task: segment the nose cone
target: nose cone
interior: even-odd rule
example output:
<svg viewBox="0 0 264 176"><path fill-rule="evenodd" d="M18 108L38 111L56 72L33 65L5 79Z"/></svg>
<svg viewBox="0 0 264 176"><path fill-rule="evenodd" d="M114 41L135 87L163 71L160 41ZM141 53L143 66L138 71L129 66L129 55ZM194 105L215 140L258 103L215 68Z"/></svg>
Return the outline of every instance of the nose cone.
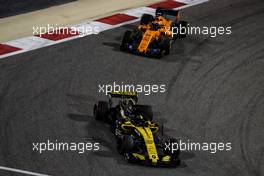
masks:
<svg viewBox="0 0 264 176"><path fill-rule="evenodd" d="M158 159L156 156L157 155L152 155L151 157L152 165L157 165Z"/></svg>

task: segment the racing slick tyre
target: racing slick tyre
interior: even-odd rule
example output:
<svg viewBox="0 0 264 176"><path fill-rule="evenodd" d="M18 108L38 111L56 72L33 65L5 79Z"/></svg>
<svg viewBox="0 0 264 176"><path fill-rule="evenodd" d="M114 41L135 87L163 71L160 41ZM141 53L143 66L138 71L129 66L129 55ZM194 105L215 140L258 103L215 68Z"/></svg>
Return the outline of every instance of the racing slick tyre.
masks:
<svg viewBox="0 0 264 176"><path fill-rule="evenodd" d="M125 51L127 49L127 45L130 41L132 32L128 30L124 33L124 34L120 48L121 51Z"/></svg>
<svg viewBox="0 0 264 176"><path fill-rule="evenodd" d="M122 150L125 151L129 151L133 150L133 149L135 145L135 143L133 139L130 135L124 135L122 141Z"/></svg>
<svg viewBox="0 0 264 176"><path fill-rule="evenodd" d="M124 135L122 139L122 144L120 145L122 145L121 149L122 147L122 152L125 159L128 163L134 163L136 161L134 157L132 156L132 152L135 146L135 143L133 139L130 135Z"/></svg>
<svg viewBox="0 0 264 176"><path fill-rule="evenodd" d="M129 135L126 135L122 136L122 138L118 138L116 139L117 141L117 151L121 154L125 154L123 153L132 151L135 146L135 144L133 138Z"/></svg>
<svg viewBox="0 0 264 176"><path fill-rule="evenodd" d="M148 14L143 14L141 18L140 24L143 25L147 25L153 21L154 21L154 17L152 15Z"/></svg>
<svg viewBox="0 0 264 176"><path fill-rule="evenodd" d="M137 42L140 43L143 37L143 32L137 29L134 29L132 33L132 37L131 38L132 40Z"/></svg>
<svg viewBox="0 0 264 176"><path fill-rule="evenodd" d="M102 121L106 121L107 114L109 110L109 107L108 102L103 101L99 101L98 104L99 105L94 105L94 116L96 120Z"/></svg>
<svg viewBox="0 0 264 176"><path fill-rule="evenodd" d="M185 38L186 37L188 32L187 33L188 22L184 21L179 21L180 30L179 37L181 38Z"/></svg>
<svg viewBox="0 0 264 176"><path fill-rule="evenodd" d="M123 154L122 141L122 139L118 137L116 139L116 148L118 152L118 153Z"/></svg>
<svg viewBox="0 0 264 176"><path fill-rule="evenodd" d="M138 115L142 115L145 120L147 120L152 121L153 119L153 114L152 107L148 105L137 105L135 106L136 114Z"/></svg>
<svg viewBox="0 0 264 176"><path fill-rule="evenodd" d="M161 48L164 52L165 55L168 55L170 53L171 45L170 39L166 38L164 38L161 43Z"/></svg>

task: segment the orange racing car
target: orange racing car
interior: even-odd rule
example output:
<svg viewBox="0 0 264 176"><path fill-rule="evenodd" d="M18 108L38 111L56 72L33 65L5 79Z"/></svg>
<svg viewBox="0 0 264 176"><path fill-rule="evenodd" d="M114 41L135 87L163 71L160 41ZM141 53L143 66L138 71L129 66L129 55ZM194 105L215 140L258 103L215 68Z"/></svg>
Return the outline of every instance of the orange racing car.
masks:
<svg viewBox="0 0 264 176"><path fill-rule="evenodd" d="M157 8L155 15L155 17L149 14L143 14L140 21L140 25L135 29L133 31L127 30L124 35L120 48L123 51L144 55L152 57L160 58L164 55L169 55L171 46L173 40L177 38L182 38L186 37L186 31L181 31L188 26L188 22L180 20L180 15L179 11L175 10L167 9Z"/></svg>

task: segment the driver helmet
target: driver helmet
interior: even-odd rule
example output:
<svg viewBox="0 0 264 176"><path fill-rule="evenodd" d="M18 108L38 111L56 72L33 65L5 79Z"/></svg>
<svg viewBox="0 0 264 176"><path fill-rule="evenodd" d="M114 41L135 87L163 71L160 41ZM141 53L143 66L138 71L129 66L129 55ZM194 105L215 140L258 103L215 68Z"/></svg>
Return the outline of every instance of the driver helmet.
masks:
<svg viewBox="0 0 264 176"><path fill-rule="evenodd" d="M135 106L135 101L134 100L130 98L131 99L127 99L126 102L126 109L128 113L132 113L133 109L134 104Z"/></svg>
<svg viewBox="0 0 264 176"><path fill-rule="evenodd" d="M157 23L161 25L163 23L163 19L165 19L161 16L159 16L155 19L159 22Z"/></svg>

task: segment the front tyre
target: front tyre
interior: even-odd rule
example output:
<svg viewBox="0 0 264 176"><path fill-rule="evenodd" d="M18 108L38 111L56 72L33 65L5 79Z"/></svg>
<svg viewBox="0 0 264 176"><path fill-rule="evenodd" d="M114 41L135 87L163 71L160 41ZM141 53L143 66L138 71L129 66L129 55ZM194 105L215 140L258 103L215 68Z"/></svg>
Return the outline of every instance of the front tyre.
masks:
<svg viewBox="0 0 264 176"><path fill-rule="evenodd" d="M96 120L101 121L106 121L107 117L107 114L109 110L109 107L108 102L103 101L99 101L97 105L94 105L94 116Z"/></svg>
<svg viewBox="0 0 264 176"><path fill-rule="evenodd" d="M123 51L127 50L127 44L129 44L131 38L132 32L130 31L126 31L124 34L120 48L121 51Z"/></svg>
<svg viewBox="0 0 264 176"><path fill-rule="evenodd" d="M129 163L135 163L136 161L133 155L131 154L133 153L128 152L124 152L124 156L125 160Z"/></svg>
<svg viewBox="0 0 264 176"><path fill-rule="evenodd" d="M166 55L170 54L171 44L171 40L168 38L164 38L162 42L162 47L161 45L163 52L164 50L164 54Z"/></svg>
<svg viewBox="0 0 264 176"><path fill-rule="evenodd" d="M132 163L136 162L136 160L133 155L132 152L135 146L135 144L133 138L129 135L124 135L122 139L119 142L118 140L119 153L123 154L123 155L125 159L128 163Z"/></svg>

